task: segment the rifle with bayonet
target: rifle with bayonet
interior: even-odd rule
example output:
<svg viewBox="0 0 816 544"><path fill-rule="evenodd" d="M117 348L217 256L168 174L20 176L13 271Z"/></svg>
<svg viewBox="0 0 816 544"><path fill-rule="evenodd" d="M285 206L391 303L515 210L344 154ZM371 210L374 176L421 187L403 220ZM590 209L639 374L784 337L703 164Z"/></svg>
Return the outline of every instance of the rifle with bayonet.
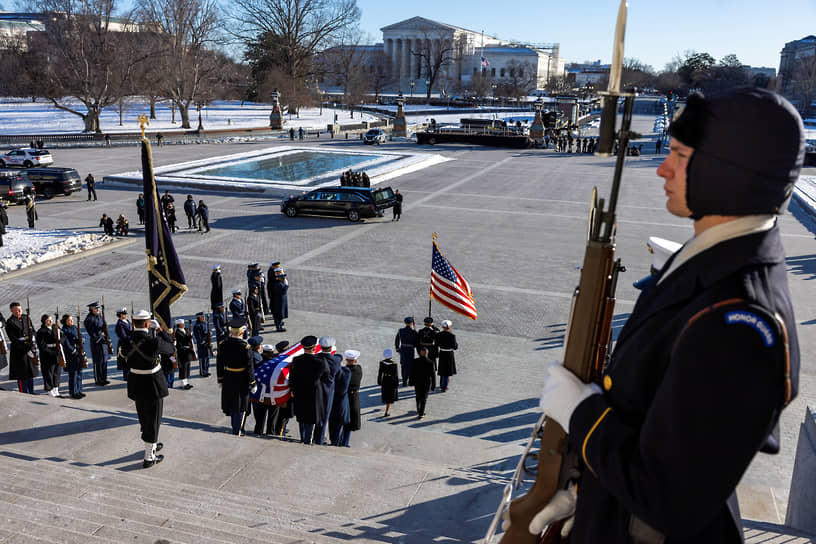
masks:
<svg viewBox="0 0 816 544"><path fill-rule="evenodd" d="M210 314L207 312L206 317L207 340L209 355L214 357L214 352L212 346L211 334L210 325Z"/></svg>
<svg viewBox="0 0 816 544"><path fill-rule="evenodd" d="M36 344L34 338L33 325L30 316L30 302L29 297L26 297L27 304L24 331L24 336L25 338L31 354L32 361L35 366L39 366L39 360L37 353Z"/></svg>
<svg viewBox="0 0 816 544"><path fill-rule="evenodd" d="M88 368L87 356L84 348L84 342L81 330L82 323L81 318L80 306L77 304L77 316L76 320L78 343L78 351L81 364L81 368Z"/></svg>
<svg viewBox="0 0 816 544"><path fill-rule="evenodd" d="M634 93L620 93L626 11L626 0L621 0L618 16L608 92L602 93L603 101L598 155L611 156L618 138L618 152L610 196L607 203L598 198L598 189L593 187L584 258L578 286L573 293L565 339L564 366L586 383L600 382L611 346L612 323L618 274L625 270L615 255L616 208L622 172L629 140L640 136L630 131ZM563 521L550 524L542 536L529 533L528 527L532 518L548 504L558 490L567 489L580 475L577 456L567 450L566 432L557 422L542 415L528 444L528 451L537 436L540 440L536 479L528 493L510 502L510 497L517 484L528 453L523 454L513 480L506 488L502 502L484 541L489 544L504 508L508 504L510 526L501 539L501 544L557 544L562 542L561 529ZM624 98L621 130L616 135L616 120L620 96Z"/></svg>
<svg viewBox="0 0 816 544"><path fill-rule="evenodd" d="M188 320L188 327L187 331L188 339L188 346L192 355L191 358L192 361L196 361L198 360L196 352L194 345L193 331L193 327L192 320Z"/></svg>
<svg viewBox="0 0 816 544"><path fill-rule="evenodd" d="M58 306L56 309L53 326L53 330L56 341L57 347L57 355L58 363L61 368L65 368L67 365L61 339L61 331L59 327L59 311Z"/></svg>
<svg viewBox="0 0 816 544"><path fill-rule="evenodd" d="M108 355L112 355L114 352L112 346L112 344L108 330L108 326L106 321L105 312L105 308L104 297L102 297L101 312L102 319L103 323L103 332L105 339L107 345Z"/></svg>

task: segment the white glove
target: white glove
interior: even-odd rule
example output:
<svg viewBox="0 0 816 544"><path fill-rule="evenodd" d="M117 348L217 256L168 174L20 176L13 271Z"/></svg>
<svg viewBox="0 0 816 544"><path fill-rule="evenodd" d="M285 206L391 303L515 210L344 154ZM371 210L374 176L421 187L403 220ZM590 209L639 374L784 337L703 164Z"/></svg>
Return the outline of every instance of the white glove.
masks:
<svg viewBox="0 0 816 544"><path fill-rule="evenodd" d="M253 385L250 390L250 391L253 395L257 393L258 389L258 387L257 385Z"/></svg>
<svg viewBox="0 0 816 544"><path fill-rule="evenodd" d="M528 526L529 533L535 535L541 535L550 524L568 517L561 529L561 537L566 538L571 530L573 525L575 508L577 496L574 486L571 485L567 490L559 490L541 511L533 517ZM509 517L509 509L503 512L502 530L505 532L509 531L511 524Z"/></svg>
<svg viewBox="0 0 816 544"><path fill-rule="evenodd" d="M150 322L150 329L158 329L159 327L159 323L157 320L153 319L151 319Z"/></svg>
<svg viewBox="0 0 816 544"><path fill-rule="evenodd" d="M176 362L176 358L173 356L171 356L170 359L170 361L174 363Z"/></svg>
<svg viewBox="0 0 816 544"><path fill-rule="evenodd" d="M586 398L594 394L601 394L601 389L596 383L585 384L571 372L563 367L561 361L555 361L547 367L548 373L543 386L539 407L550 417L559 423L564 429L568 429L571 416L577 406Z"/></svg>
<svg viewBox="0 0 816 544"><path fill-rule="evenodd" d="M27 355L27 357L34 359L35 355L33 352L34 351L29 350L26 355Z"/></svg>

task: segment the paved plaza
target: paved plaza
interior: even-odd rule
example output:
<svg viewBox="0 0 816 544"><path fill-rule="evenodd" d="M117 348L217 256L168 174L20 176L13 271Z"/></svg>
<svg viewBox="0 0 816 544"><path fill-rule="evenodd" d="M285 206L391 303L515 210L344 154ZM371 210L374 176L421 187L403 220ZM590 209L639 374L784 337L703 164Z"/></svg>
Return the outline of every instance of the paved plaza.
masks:
<svg viewBox="0 0 816 544"><path fill-rule="evenodd" d="M201 379L194 367L190 391L173 390L165 402L165 421L160 438L165 444L166 461L148 471L140 471L142 452L135 412L112 360L110 387L94 387L90 369L85 372L85 400L28 398L1 390L0 454L9 462L11 477L26 481L24 460L35 460L48 481L81 481L93 498L93 484L145 486L149 490L187 490L200 501L202 513L228 495L235 505L247 497L280 509L279 517L257 522L295 536L271 542L475 542L484 532L534 423L543 370L550 361L561 357L570 299L582 264L590 194L596 184L603 198L609 196L614 160L542 150L507 150L458 145L425 147L407 143L388 143L381 150L435 153L450 160L385 182L405 195L402 220L393 223L389 216L355 224L340 218L286 217L280 213L280 199L243 193L189 191L209 205L211 233L188 232L182 213L174 240L190 290L172 309L174 316L187 318L208 308L211 265L222 264L225 292L246 286L246 264L281 260L290 281L288 332L264 332L265 343L294 342L306 334L335 336L339 350L361 350L363 427L351 436L351 450L302 446L289 440L230 437L228 418L221 413L215 376ZM127 215L133 236L104 250L43 264L0 278L0 306L30 298L33 316L72 309L104 297L110 326L117 307L148 307L144 243L136 216L136 187L97 185L98 201L87 202L85 193L40 202L38 227L97 231L100 216ZM408 314L420 319L427 315L432 233L444 254L471 283L479 316L474 322L433 304L434 320L451 319L458 339L457 373L448 392L431 394L425 419L417 421L412 389L403 388L389 418L384 418L376 378L378 361ZM814 220L796 203L780 218L802 354L800 393L782 417L782 452L776 456L759 455L738 487L744 518L783 524L799 428L807 404L816 404L816 337L811 330L816 322ZM654 172L663 156L628 157L618 205L617 252L627 270L619 281L614 326L619 331L639 294L631 283L647 274L651 260L645 244L650 235L682 242L692 235L692 223L667 214L662 182ZM91 171L96 178L141 167L138 146L106 149L62 149L55 151L56 165L75 167L83 178ZM282 142L166 146L153 149L156 166L252 151ZM142 520L159 537L183 542L201 513L185 512L184 529ZM360 141L310 140L308 146L337 150L362 148ZM636 116L634 128L649 137L653 116ZM19 205L9 210L11 226L24 226L24 210ZM251 542L253 534L231 538L209 535L213 542ZM22 515L46 496L13 506ZM171 188L179 210L187 191ZM0 543L11 530L0 517ZM110 529L118 514L105 511L112 521L97 521ZM84 535L88 526L65 528ZM31 517L34 524L48 525L48 519ZM130 524L121 531L140 532ZM0 497L11 502L8 489Z"/></svg>

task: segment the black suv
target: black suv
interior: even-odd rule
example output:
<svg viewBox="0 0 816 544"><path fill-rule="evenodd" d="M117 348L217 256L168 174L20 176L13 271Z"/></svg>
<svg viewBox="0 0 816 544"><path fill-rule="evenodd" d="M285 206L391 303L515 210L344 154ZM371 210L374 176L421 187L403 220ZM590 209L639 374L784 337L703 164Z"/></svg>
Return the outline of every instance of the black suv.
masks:
<svg viewBox="0 0 816 544"><path fill-rule="evenodd" d="M354 222L364 218L369 218L382 214L382 210L392 207L396 201L393 190L389 187L364 188L339 186L340 187L326 187L314 190L299 196L292 196L281 202L281 211L290 218L300 214L320 214L344 216Z"/></svg>
<svg viewBox="0 0 816 544"><path fill-rule="evenodd" d="M68 196L74 192L81 190L82 186L81 180L78 172L72 168L52 168L32 168L25 170L32 183L37 194L40 194L47 198L60 194Z"/></svg>
<svg viewBox="0 0 816 544"><path fill-rule="evenodd" d="M0 197L12 203L23 203L25 196L24 192L28 188L33 188L31 183L25 171L6 169L0 169Z"/></svg>

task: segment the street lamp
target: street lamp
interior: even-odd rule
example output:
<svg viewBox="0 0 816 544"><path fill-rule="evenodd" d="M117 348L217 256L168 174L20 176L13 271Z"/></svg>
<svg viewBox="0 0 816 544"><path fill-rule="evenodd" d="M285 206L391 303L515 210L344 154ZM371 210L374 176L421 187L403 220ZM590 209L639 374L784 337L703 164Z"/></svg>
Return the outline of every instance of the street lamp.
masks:
<svg viewBox="0 0 816 544"><path fill-rule="evenodd" d="M431 88L430 90L431 83L430 79L426 79L425 81L426 87L427 90L429 95L430 95Z"/></svg>
<svg viewBox="0 0 816 544"><path fill-rule="evenodd" d="M409 83L410 89L411 87L410 93L411 98L413 94L413 89L415 85L416 84L414 80L410 80Z"/></svg>
<svg viewBox="0 0 816 544"><path fill-rule="evenodd" d="M198 126L197 130L199 131L203 130L203 126L201 110L201 103L197 103L198 119Z"/></svg>

